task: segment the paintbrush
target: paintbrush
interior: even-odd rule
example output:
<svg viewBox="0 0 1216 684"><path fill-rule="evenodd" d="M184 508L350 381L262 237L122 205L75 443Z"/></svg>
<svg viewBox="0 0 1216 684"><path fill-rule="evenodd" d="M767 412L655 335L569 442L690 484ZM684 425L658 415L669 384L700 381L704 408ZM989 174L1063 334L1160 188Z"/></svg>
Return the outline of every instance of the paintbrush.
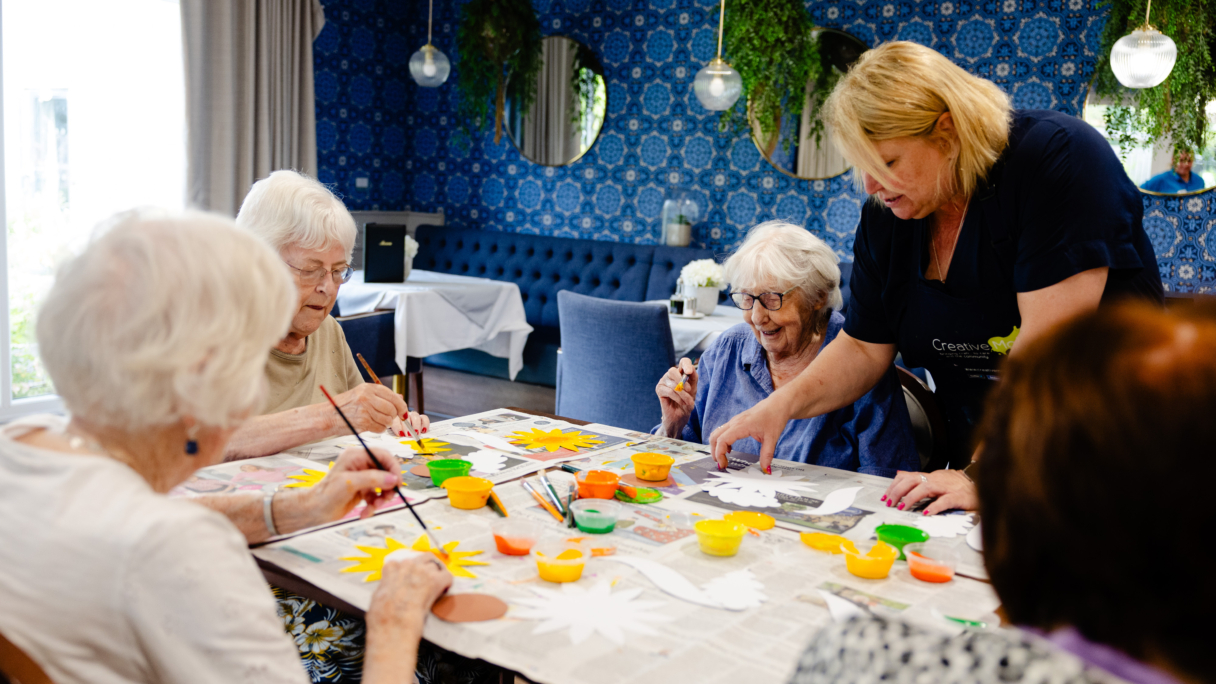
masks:
<svg viewBox="0 0 1216 684"><path fill-rule="evenodd" d="M356 357L363 366L368 375L375 384L383 386L383 384L370 365L360 353L356 353ZM399 436L404 437L406 436L404 430L398 429ZM423 451L420 440L418 443L420 451Z"/></svg>
<svg viewBox="0 0 1216 684"><path fill-rule="evenodd" d="M539 480L551 498L551 500L555 505L559 512L565 515L566 511L552 483L548 480L546 471L543 468L539 475Z"/></svg>
<svg viewBox="0 0 1216 684"><path fill-rule="evenodd" d="M520 483L537 501L542 507L552 515L555 519L561 523L565 522L564 517L558 513L551 503L550 503L527 481L521 478Z"/></svg>
<svg viewBox="0 0 1216 684"><path fill-rule="evenodd" d="M355 428L341 410L325 387L321 384L320 389L365 450L374 465L379 469L386 472L390 472L372 453ZM433 546L435 551L446 563L450 560L446 552L410 503L398 485L395 490L422 528Z"/></svg>

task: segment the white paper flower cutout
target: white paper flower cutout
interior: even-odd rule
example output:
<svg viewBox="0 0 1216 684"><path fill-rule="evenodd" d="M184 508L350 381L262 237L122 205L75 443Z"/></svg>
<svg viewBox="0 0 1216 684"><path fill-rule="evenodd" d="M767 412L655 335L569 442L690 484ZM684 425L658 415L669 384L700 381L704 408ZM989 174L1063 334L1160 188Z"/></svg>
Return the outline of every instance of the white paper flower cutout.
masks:
<svg viewBox="0 0 1216 684"><path fill-rule="evenodd" d="M483 473L496 473L500 471L505 467L507 457L503 454L494 451L482 449L461 457L465 460L469 461L472 465L471 470Z"/></svg>
<svg viewBox="0 0 1216 684"><path fill-rule="evenodd" d="M533 630L533 635L568 630L571 644L578 645L596 633L616 644L623 644L626 631L647 635L657 635L651 624L672 621L672 617L649 612L665 604L655 601L636 601L643 589L631 589L613 593L608 583L600 582L588 589L571 584L564 584L559 591L532 586L531 590L537 594L537 598L515 599L513 603L524 606L523 610L511 612L512 617L528 620L541 620L540 624Z"/></svg>
<svg viewBox="0 0 1216 684"><path fill-rule="evenodd" d="M792 496L801 496L814 490L814 485L795 476L787 476L777 470L770 475L766 475L756 467L751 467L744 471L730 472L712 472L708 475L719 479L706 481L702 485L702 490L728 504L744 507L780 507L776 494L780 493Z"/></svg>
<svg viewBox="0 0 1216 684"><path fill-rule="evenodd" d="M974 526L972 514L952 515L921 516L916 520L912 524L928 533L932 538L950 538L965 534Z"/></svg>
<svg viewBox="0 0 1216 684"><path fill-rule="evenodd" d="M767 600L763 585L750 570L741 570L726 574L702 585L702 589L707 596L729 610L742 610L758 606Z"/></svg>

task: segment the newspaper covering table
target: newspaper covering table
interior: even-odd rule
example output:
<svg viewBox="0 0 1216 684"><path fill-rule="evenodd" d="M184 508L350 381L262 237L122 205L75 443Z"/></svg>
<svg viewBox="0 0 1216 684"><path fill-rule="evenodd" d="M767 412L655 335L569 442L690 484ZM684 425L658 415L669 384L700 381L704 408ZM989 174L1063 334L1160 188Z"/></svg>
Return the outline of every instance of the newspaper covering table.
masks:
<svg viewBox="0 0 1216 684"><path fill-rule="evenodd" d="M593 632L578 644L568 629L534 633L545 622L533 619L537 602L561 595L557 585L539 580L535 560L498 553L489 528L499 517L488 508L465 512L433 497L416 508L443 544L456 541L464 560L486 564L461 568L476 577L456 577L451 593L489 593L510 605L505 618L481 623L448 623L433 617L427 623L424 637L442 647L468 657L484 659L541 683L592 683L632 680L785 682L813 633L833 619L827 604L838 597L877 614L892 615L945 632L961 629L941 616L990 621L999 601L988 584L959 576L947 584L929 584L912 578L905 564L898 561L886 580L865 580L847 573L843 556L814 551L799 540L799 531L830 531L858 541L874 538L874 527L883 523L910 524L926 516L889 509L879 499L890 480L833 469L775 460L772 470L809 491L795 495L777 494L777 507L731 505L705 491L705 482L720 479L705 446L599 425L578 426L502 409L434 424L427 436L451 445L494 451L521 463L490 474L510 515L536 520L554 540L584 535L558 524L515 479L563 461L578 469L606 469L629 475L632 453L661 451L677 458L670 484L661 488L666 498L655 504L627 506L611 538L616 555L590 559L571 592L600 591L625 599L636 593L637 619L612 639L613 631ZM389 539L408 547L419 541L423 533L407 510L397 509L269 543L253 550L259 558L356 607L367 609L376 586L368 571L354 572L367 548L384 549ZM739 611L708 607L673 597L623 560L657 561L700 587L745 570L763 587L764 603ZM687 521L721 517L725 510L763 510L779 520L777 528L746 537L738 555L722 559L702 554ZM287 467L326 461L354 440L338 439L297 450L294 454L246 461L290 477ZM509 441L536 431L593 437L600 443L577 449L536 447ZM859 487L849 506L834 515L810 515L832 491ZM982 573L982 563L958 533L945 539L957 546L972 574ZM562 497L573 484L573 475L554 470L547 475ZM376 440L411 462L418 456L402 445L376 435ZM746 472L752 458L736 454L730 473ZM252 472L225 463L225 473Z"/></svg>

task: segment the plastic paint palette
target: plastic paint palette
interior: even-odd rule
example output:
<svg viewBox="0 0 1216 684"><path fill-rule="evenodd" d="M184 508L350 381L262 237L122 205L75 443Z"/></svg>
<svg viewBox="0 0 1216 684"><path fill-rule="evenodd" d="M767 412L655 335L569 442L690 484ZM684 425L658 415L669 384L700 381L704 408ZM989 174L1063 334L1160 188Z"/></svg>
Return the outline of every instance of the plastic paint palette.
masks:
<svg viewBox="0 0 1216 684"><path fill-rule="evenodd" d="M467 476L458 476L445 480L442 487L448 491L449 503L456 508L466 510L474 510L485 506L494 484L489 480L482 478Z"/></svg>
<svg viewBox="0 0 1216 684"><path fill-rule="evenodd" d="M656 482L662 482L668 478L671 466L675 463L673 457L657 453L646 452L634 454L631 458L634 465L634 475L641 480Z"/></svg>
<svg viewBox="0 0 1216 684"><path fill-rule="evenodd" d="M886 578L899 553L898 549L882 541L854 543L847 540L840 546L846 558L846 566L849 572L855 576L867 579L881 579Z"/></svg>
<svg viewBox="0 0 1216 684"><path fill-rule="evenodd" d="M944 544L936 542L910 543L905 548L909 570L913 577L926 582L935 583L942 583L949 582L954 577L956 567L959 561L959 555L954 549Z"/></svg>
<svg viewBox="0 0 1216 684"><path fill-rule="evenodd" d="M597 499L584 499L572 503L571 507L577 528L584 533L593 534L606 534L612 532L617 522L620 511L620 504L614 501Z"/></svg>
<svg viewBox="0 0 1216 684"><path fill-rule="evenodd" d="M491 528L497 550L505 555L520 556L527 556L542 534L542 527L526 519L508 518L497 521Z"/></svg>
<svg viewBox="0 0 1216 684"><path fill-rule="evenodd" d="M724 520L703 520L695 524L694 528L696 532L701 551L707 555L720 556L734 556L738 551L748 528L745 525Z"/></svg>
<svg viewBox="0 0 1216 684"><path fill-rule="evenodd" d="M566 583L580 580L585 565L590 553L589 549L581 543L563 542L548 542L535 546L531 553L536 562L540 578L546 581L557 583Z"/></svg>
<svg viewBox="0 0 1216 684"><path fill-rule="evenodd" d="M442 486L443 482L451 478L464 476L468 476L471 470L472 463L461 459L438 459L429 462L426 467L428 468L430 478L435 486Z"/></svg>
<svg viewBox="0 0 1216 684"><path fill-rule="evenodd" d="M579 499L586 499L594 498L601 499L611 499L615 497L620 477L615 473L599 470L577 472L576 477Z"/></svg>

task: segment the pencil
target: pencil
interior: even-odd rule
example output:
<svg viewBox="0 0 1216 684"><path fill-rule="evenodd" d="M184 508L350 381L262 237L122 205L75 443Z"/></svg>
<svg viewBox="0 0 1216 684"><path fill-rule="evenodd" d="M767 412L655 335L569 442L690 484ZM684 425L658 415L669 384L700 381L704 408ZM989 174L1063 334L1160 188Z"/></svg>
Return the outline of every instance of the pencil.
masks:
<svg viewBox="0 0 1216 684"><path fill-rule="evenodd" d="M564 523L565 519L528 481L520 479L520 484L527 490L528 490L541 506L547 511L560 523Z"/></svg>
<svg viewBox="0 0 1216 684"><path fill-rule="evenodd" d="M321 384L320 389L365 450L374 465L379 469L386 472L390 472L372 453L357 431L343 413L325 387ZM395 489L397 493L423 529L435 550L436 554L440 556L446 564L450 559L448 555L436 538L419 516L398 485Z"/></svg>
<svg viewBox="0 0 1216 684"><path fill-rule="evenodd" d="M356 353L356 357L363 366L368 375L375 384L383 386L383 384L373 370L370 365L360 353ZM420 451L424 451L420 440L417 441ZM398 430L400 436L404 437L405 435L404 430Z"/></svg>

